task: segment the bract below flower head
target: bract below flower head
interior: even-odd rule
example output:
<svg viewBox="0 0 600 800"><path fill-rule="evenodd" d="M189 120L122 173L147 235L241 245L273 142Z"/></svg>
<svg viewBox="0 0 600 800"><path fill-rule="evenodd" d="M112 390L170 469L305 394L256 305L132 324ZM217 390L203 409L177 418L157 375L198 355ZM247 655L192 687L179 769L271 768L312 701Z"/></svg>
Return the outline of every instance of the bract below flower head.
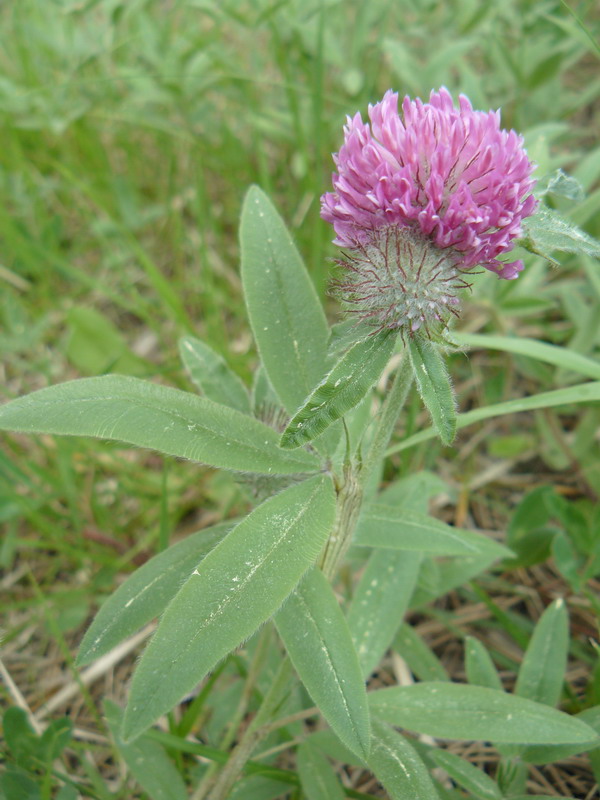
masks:
<svg viewBox="0 0 600 800"><path fill-rule="evenodd" d="M535 181L531 178L533 167L523 147L523 139L513 131L501 130L499 112L474 111L468 99L461 95L456 109L449 91L432 92L429 103L404 97L401 116L398 110L398 94L388 90L382 101L368 108L370 123L364 123L358 113L347 121L344 144L334 159L338 170L333 176L333 191L322 196L321 216L333 225L336 235L335 243L349 250L350 279L347 283L349 301L386 327L401 327L409 319L413 331L420 325L415 309L422 306L421 322L447 317L442 311L458 303L452 290L466 284L460 274L480 265L506 279L516 278L523 267L522 261L505 262L499 259L512 250L514 239L521 235L521 221L535 211L536 201L530 193ZM420 263L417 250L431 267L408 280L414 303L410 303L411 318L403 301L395 312L388 289L392 280L395 293L404 298L411 266L407 261L394 271L392 250L413 255L413 263ZM373 298L365 295L388 287L386 297ZM372 312L378 303L384 311L378 316ZM385 258L376 255L385 251Z"/></svg>

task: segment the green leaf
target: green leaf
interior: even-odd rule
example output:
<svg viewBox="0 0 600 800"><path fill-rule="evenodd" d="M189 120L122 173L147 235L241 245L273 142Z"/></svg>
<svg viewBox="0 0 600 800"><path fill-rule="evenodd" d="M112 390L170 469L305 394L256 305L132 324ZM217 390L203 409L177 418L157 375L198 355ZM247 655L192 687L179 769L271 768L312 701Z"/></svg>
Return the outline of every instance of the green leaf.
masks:
<svg viewBox="0 0 600 800"><path fill-rule="evenodd" d="M308 800L344 800L345 794L337 777L326 757L306 740L297 748L297 766L303 792Z"/></svg>
<svg viewBox="0 0 600 800"><path fill-rule="evenodd" d="M430 756L437 765L443 768L452 779L461 787L482 800L502 800L503 796L497 784L487 775L464 759L449 751L440 749L431 751Z"/></svg>
<svg viewBox="0 0 600 800"><path fill-rule="evenodd" d="M476 334L452 331L452 340L460 346L497 350L525 356L565 369L579 373L596 380L600 379L600 363L573 350L528 338L512 336L496 336L484 334Z"/></svg>
<svg viewBox="0 0 600 800"><path fill-rule="evenodd" d="M230 407L247 414L251 412L249 395L241 379L229 368L224 359L205 343L197 338L189 336L179 339L179 348L180 356L193 382L207 398L216 402Z"/></svg>
<svg viewBox="0 0 600 800"><path fill-rule="evenodd" d="M308 739L312 744L322 752L334 760L344 764L365 767L365 762L356 753L345 746L333 732L330 728L325 728L310 734Z"/></svg>
<svg viewBox="0 0 600 800"><path fill-rule="evenodd" d="M70 784L64 784L59 790L55 796L55 800L79 800L80 796L78 789L74 786Z"/></svg>
<svg viewBox="0 0 600 800"><path fill-rule="evenodd" d="M556 250L564 252L579 254L600 258L600 243L586 233L556 211L541 205L535 214L523 221L524 238L516 242L529 251L539 255L554 263L558 263L550 254Z"/></svg>
<svg viewBox="0 0 600 800"><path fill-rule="evenodd" d="M39 765L40 757L40 740L31 726L25 710L12 705L5 712L3 716L3 733L6 744L17 764L26 769Z"/></svg>
<svg viewBox="0 0 600 800"><path fill-rule="evenodd" d="M548 408L575 403L592 403L600 400L600 381L593 381L555 390L504 402L473 410L459 415L457 421L457 429L459 430L478 422L500 416L544 408ZM401 442L389 448L386 452L387 456L421 443L435 437L436 429L431 428L412 435Z"/></svg>
<svg viewBox="0 0 600 800"><path fill-rule="evenodd" d="M590 741L576 745L536 745L519 748L518 755L520 759L528 763L541 764L554 763L583 752L594 751L594 755L600 756L600 741ZM600 705L586 709L575 717L584 722L598 734L600 730Z"/></svg>
<svg viewBox="0 0 600 800"><path fill-rule="evenodd" d="M306 575L275 617L275 623L294 667L312 698L335 733L345 745L364 758L368 752L370 737L369 716L366 689L348 625L329 583L318 568L313 568Z"/></svg>
<svg viewBox="0 0 600 800"><path fill-rule="evenodd" d="M428 509L430 499L437 495L450 492L449 487L439 476L426 470L422 470L413 473L390 484L380 493L377 499L378 503L388 506L398 506L425 514Z"/></svg>
<svg viewBox="0 0 600 800"><path fill-rule="evenodd" d="M274 778L266 777L259 775L250 775L237 781L228 797L228 800L275 800L284 796L290 791L290 783L285 783Z"/></svg>
<svg viewBox="0 0 600 800"><path fill-rule="evenodd" d="M419 756L405 737L375 719L373 725L371 752L367 760L368 766L386 790L392 800L438 800L439 796L427 769Z"/></svg>
<svg viewBox="0 0 600 800"><path fill-rule="evenodd" d="M287 418L286 412L281 408L279 400L271 385L263 365L259 364L254 374L252 390L251 395L253 412L258 418L263 419L262 415L266 409L271 409L279 411Z"/></svg>
<svg viewBox="0 0 600 800"><path fill-rule="evenodd" d="M104 701L104 707L108 725L118 751L125 762L131 774L152 800L187 800L188 794L184 783L179 772L167 755L164 749L158 742L142 737L131 743L126 743L121 739L120 731L122 723L123 713L119 707L110 701Z"/></svg>
<svg viewBox="0 0 600 800"><path fill-rule="evenodd" d="M450 445L455 438L457 425L455 400L451 382L438 346L422 335L417 334L409 339L409 349L416 383L423 401L429 412L434 425L441 440L444 445Z"/></svg>
<svg viewBox="0 0 600 800"><path fill-rule="evenodd" d="M474 576L486 570L494 561L511 556L512 552L492 539L474 534L474 542L481 553L473 556L448 557L441 561L436 556L424 557L419 579L419 583L412 599L412 606L417 607L445 594L455 588L463 585ZM463 529L463 536L468 537L472 532Z"/></svg>
<svg viewBox="0 0 600 800"><path fill-rule="evenodd" d="M470 684L477 685L501 691L503 689L502 682L490 655L488 651L480 640L470 636L465 637L465 663L467 678Z"/></svg>
<svg viewBox="0 0 600 800"><path fill-rule="evenodd" d="M78 306L69 309L67 315L70 333L66 350L67 358L85 375L98 375L109 371L136 376L146 376L152 368L151 364L131 352L124 337L108 318L93 308Z"/></svg>
<svg viewBox="0 0 600 800"><path fill-rule="evenodd" d="M20 432L86 436L118 441L226 469L273 474L287 474L314 471L318 465L315 457L306 452L288 453L278 448L278 434L271 428L239 412L195 395L134 378L116 375L72 381L43 389L0 406L0 429Z"/></svg>
<svg viewBox="0 0 600 800"><path fill-rule="evenodd" d="M377 550L371 555L357 587L348 614L348 623L356 650L361 664L363 675L367 676L376 668L384 654L392 642L408 608L418 576L421 559L421 554L404 551Z"/></svg>
<svg viewBox="0 0 600 800"><path fill-rule="evenodd" d="M571 539L564 532L557 532L552 539L551 548L552 556L557 568L561 574L569 583L575 592L580 592L584 566L584 559L577 551Z"/></svg>
<svg viewBox="0 0 600 800"><path fill-rule="evenodd" d="M346 352L323 381L315 389L290 421L281 438L280 447L288 449L296 448L314 439L331 425L359 403L380 377L392 353L396 337L385 330L356 344Z"/></svg>
<svg viewBox="0 0 600 800"><path fill-rule="evenodd" d="M480 551L474 542L481 535L469 531L465 537L462 530L448 525L426 514L399 507L390 506L374 503L368 506L361 516L353 540L353 546L383 548L432 553L439 555L479 555Z"/></svg>
<svg viewBox="0 0 600 800"><path fill-rule="evenodd" d="M79 665L86 664L107 652L125 638L132 634L155 617L159 616L204 556L214 548L231 528L233 523L222 523L191 535L152 558L132 574L127 579L102 605L81 643L77 661Z"/></svg>
<svg viewBox="0 0 600 800"><path fill-rule="evenodd" d="M326 319L313 285L296 248L282 220L266 195L257 186L249 188L243 205L240 230L242 279L248 314L256 343L270 382L290 415L295 412L324 374L328 335Z"/></svg>
<svg viewBox="0 0 600 800"><path fill-rule="evenodd" d="M132 740L189 692L226 655L253 634L258 627L275 613L306 571L316 559L330 531L335 516L335 496L331 480L323 475L291 486L262 504L240 523L201 562L167 608L156 633L143 655L133 679L128 707L125 713L123 737Z"/></svg>
<svg viewBox="0 0 600 800"><path fill-rule="evenodd" d="M586 742L595 738L592 728L579 720L545 705L488 688L445 682L428 682L408 686L394 687L373 692L369 696L372 714L394 725L436 737L442 738L530 744L551 744ZM600 736L596 735L596 739L600 745Z"/></svg>
<svg viewBox="0 0 600 800"><path fill-rule="evenodd" d="M402 656L412 673L422 680L438 680L445 681L451 679L439 659L411 625L404 623L398 632L393 644L394 649Z"/></svg>
<svg viewBox="0 0 600 800"><path fill-rule="evenodd" d="M9 765L0 776L0 797L3 800L40 800L41 796L40 788L36 782L31 779L28 775Z"/></svg>
<svg viewBox="0 0 600 800"><path fill-rule="evenodd" d="M340 322L333 324L330 329L329 334L327 359L328 363L333 364L339 360L344 353L359 341L363 341L373 334L373 326L368 321L346 318Z"/></svg>
<svg viewBox="0 0 600 800"><path fill-rule="evenodd" d="M514 694L555 707L560 698L566 669L569 645L569 625L567 608L563 598L558 598L543 613L535 627L518 673Z"/></svg>
<svg viewBox="0 0 600 800"><path fill-rule="evenodd" d="M537 182L535 189L535 193L537 197L542 197L549 193L569 199L577 202L581 202L585 196L582 186L576 178L567 174L562 169L558 169L553 172L544 176L542 179Z"/></svg>
<svg viewBox="0 0 600 800"><path fill-rule="evenodd" d="M69 744L72 738L73 726L72 720L67 717L64 717L53 720L42 734L40 738L40 755L44 760L46 764L50 764L60 757L63 751Z"/></svg>

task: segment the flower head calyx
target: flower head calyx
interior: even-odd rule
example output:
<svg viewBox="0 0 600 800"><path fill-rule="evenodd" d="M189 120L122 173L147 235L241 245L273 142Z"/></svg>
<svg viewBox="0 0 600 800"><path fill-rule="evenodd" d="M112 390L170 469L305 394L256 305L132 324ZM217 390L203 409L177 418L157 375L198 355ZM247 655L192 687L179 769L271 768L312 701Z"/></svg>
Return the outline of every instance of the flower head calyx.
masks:
<svg viewBox="0 0 600 800"><path fill-rule="evenodd" d="M468 99L461 95L457 109L445 88L431 94L429 103L404 98L401 117L398 111L398 95L388 90L381 102L369 107L369 123L364 123L358 113L347 121L344 145L334 157L337 169L333 176L333 191L322 196L321 216L333 225L336 235L335 243L346 249L346 278L337 285L344 300L359 313L382 327L415 329L436 321L444 322L459 303L455 291L468 285L463 274L480 265L505 279L515 279L523 267L522 261L505 262L499 259L511 250L515 239L521 235L521 221L535 211L536 201L530 193L534 183L531 175L533 168L518 134L501 129L499 112L474 111Z"/></svg>

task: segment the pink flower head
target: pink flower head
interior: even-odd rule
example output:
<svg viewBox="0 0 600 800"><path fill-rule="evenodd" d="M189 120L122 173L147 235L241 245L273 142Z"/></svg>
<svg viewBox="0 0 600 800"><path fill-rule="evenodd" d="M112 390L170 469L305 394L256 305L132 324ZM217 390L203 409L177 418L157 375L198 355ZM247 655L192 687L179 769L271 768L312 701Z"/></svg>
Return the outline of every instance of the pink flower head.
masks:
<svg viewBox="0 0 600 800"><path fill-rule="evenodd" d="M420 261L420 249L427 248L429 267L419 272L417 292L427 307L419 316L440 319L440 307L458 303L449 289L459 287L461 273L479 265L506 279L516 278L523 267L522 261L505 262L498 259L513 248L513 240L521 235L521 221L535 211L536 201L530 193L535 181L531 178L533 167L523 147L523 139L514 132L500 129L500 112L474 111L467 97L460 95L458 109L445 87L431 94L429 103L404 97L401 117L398 111L398 94L388 90L382 101L368 108L370 123L363 123L359 112L347 121L344 144L334 158L338 172L333 174L333 191L322 196L321 217L333 225L336 235L335 243L351 251L350 269L363 272L346 286L355 297L374 290L361 263L371 259L373 247L380 253L381 270L393 269L391 250L403 251L408 241L410 259ZM447 281L432 298L428 288L439 276ZM396 326L405 323L383 303ZM405 256L401 269L407 276L411 269ZM378 291L391 276L379 275ZM418 325L418 312L410 318L413 329ZM416 276L412 274L409 281L413 293ZM375 307L381 298L374 298Z"/></svg>

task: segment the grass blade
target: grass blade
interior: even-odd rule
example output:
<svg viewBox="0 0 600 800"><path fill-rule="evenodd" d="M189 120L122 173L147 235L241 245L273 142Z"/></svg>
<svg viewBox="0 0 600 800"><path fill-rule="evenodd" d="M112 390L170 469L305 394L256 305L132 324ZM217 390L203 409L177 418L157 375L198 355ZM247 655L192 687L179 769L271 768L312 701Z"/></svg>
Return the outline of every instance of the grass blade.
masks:
<svg viewBox="0 0 600 800"><path fill-rule="evenodd" d="M600 363L570 349L523 337L499 336L458 332L452 331L452 339L460 346L497 350L525 356L565 369L576 372L593 379L600 380Z"/></svg>
<svg viewBox="0 0 600 800"><path fill-rule="evenodd" d="M600 401L600 380L581 384L504 402L460 414L457 419L457 429L459 430L481 421L492 418L509 414L578 403L588 403ZM403 441L390 447L386 452L387 456L429 440L435 437L437 433L436 429L430 428L407 438Z"/></svg>

